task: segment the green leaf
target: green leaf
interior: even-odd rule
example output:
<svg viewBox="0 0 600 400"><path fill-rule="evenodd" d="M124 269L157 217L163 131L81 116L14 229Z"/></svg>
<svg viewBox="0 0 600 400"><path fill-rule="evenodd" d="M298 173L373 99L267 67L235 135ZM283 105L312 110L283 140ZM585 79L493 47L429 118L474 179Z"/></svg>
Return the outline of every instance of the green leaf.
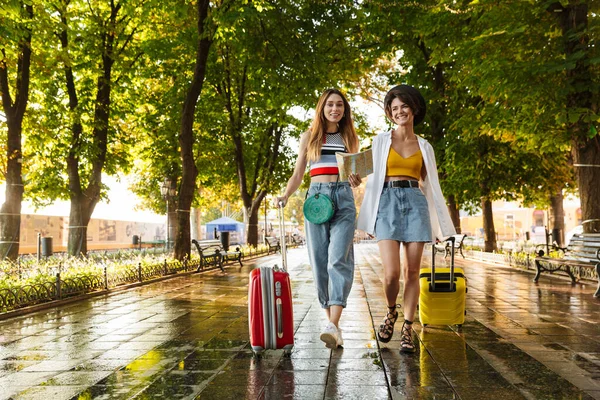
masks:
<svg viewBox="0 0 600 400"><path fill-rule="evenodd" d="M582 115L576 112L572 112L568 114L568 122L570 123L574 123L578 122L581 116Z"/></svg>
<svg viewBox="0 0 600 400"><path fill-rule="evenodd" d="M599 133L594 125L594 124L591 124L590 127L589 131L588 136L591 140L593 138Z"/></svg>

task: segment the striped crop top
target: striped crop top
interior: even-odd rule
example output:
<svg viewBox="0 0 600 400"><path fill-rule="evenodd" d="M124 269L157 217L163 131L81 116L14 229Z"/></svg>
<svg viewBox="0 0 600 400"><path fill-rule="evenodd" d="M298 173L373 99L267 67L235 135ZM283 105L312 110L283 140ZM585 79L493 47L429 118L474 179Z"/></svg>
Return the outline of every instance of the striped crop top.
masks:
<svg viewBox="0 0 600 400"><path fill-rule="evenodd" d="M394 150L391 146L388 156L386 168L386 176L407 176L419 180L421 175L421 171L423 163L423 159L421 151L419 150L412 155L406 158L403 157Z"/></svg>
<svg viewBox="0 0 600 400"><path fill-rule="evenodd" d="M337 132L335 133L328 133L324 135L324 139L321 151L321 157L316 161L310 163L310 176L325 175L337 175L339 172L335 152L347 152L341 134Z"/></svg>

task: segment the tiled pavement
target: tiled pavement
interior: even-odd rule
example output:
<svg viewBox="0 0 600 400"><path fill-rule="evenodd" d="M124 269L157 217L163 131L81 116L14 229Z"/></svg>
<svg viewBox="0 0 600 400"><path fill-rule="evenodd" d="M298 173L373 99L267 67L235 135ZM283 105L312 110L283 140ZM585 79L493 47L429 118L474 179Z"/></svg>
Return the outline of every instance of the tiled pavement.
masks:
<svg viewBox="0 0 600 400"><path fill-rule="evenodd" d="M544 276L537 285L531 282L531 273L458 259L468 277L467 319L461 331L448 327L415 327L419 333L419 351L412 355L398 354L398 335L387 345L376 343L374 327L380 324L385 311L381 281L382 272L376 245L362 244L355 247L357 265L354 286L341 323L345 342L344 348L330 351L317 338L326 321L315 297L305 249L292 249L288 256L294 294L296 346L289 358L280 351L269 351L259 359L248 349L247 300L248 271L256 264L246 263L243 268L229 267L225 273L215 272L189 275L0 322L0 399L223 399L406 399L600 399L600 300L593 298L594 284L571 286L567 281ZM278 262L277 255L256 260L263 266Z"/></svg>

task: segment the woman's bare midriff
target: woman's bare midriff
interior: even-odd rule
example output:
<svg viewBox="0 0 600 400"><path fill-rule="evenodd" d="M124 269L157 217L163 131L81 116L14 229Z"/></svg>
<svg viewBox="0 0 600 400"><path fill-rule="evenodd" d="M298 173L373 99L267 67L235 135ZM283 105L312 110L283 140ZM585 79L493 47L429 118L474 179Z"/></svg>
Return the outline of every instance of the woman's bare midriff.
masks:
<svg viewBox="0 0 600 400"><path fill-rule="evenodd" d="M417 180L417 181L419 180L415 178L410 176L386 176L385 178L385 182L393 181L398 180Z"/></svg>
<svg viewBox="0 0 600 400"><path fill-rule="evenodd" d="M338 175L319 175L317 176L311 177L311 183L325 183L336 182L338 179Z"/></svg>

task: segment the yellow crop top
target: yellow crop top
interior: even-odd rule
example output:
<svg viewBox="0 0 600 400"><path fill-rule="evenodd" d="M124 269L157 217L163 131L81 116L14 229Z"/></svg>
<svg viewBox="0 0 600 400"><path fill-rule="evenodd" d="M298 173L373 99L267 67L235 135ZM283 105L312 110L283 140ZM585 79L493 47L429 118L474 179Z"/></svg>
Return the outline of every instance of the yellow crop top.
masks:
<svg viewBox="0 0 600 400"><path fill-rule="evenodd" d="M423 159L421 151L419 150L408 158L405 158L400 155L391 147L388 155L386 169L386 176L408 176L419 180L421 175L421 171L423 163Z"/></svg>

